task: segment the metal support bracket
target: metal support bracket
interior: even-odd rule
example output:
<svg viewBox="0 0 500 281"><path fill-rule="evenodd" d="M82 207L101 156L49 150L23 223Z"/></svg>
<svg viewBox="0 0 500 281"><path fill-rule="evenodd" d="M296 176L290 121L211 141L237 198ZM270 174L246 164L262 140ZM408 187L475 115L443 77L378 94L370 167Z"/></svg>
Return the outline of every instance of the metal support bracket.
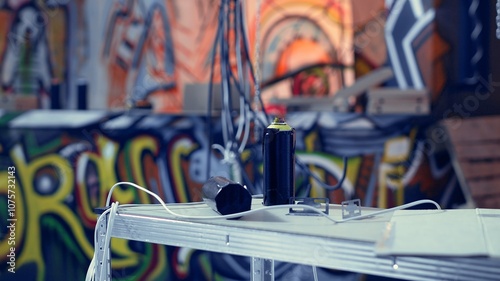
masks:
<svg viewBox="0 0 500 281"><path fill-rule="evenodd" d="M309 216L320 215L320 214L311 210L302 208L301 205L307 205L321 210L324 214L329 214L329 198L298 198L292 197L294 198L290 198L290 204L296 205L296 207L289 208L289 215L304 215Z"/></svg>
<svg viewBox="0 0 500 281"><path fill-rule="evenodd" d="M251 281L273 281L275 280L274 275L274 260L270 259L264 259L260 258L252 257L251 266Z"/></svg>
<svg viewBox="0 0 500 281"><path fill-rule="evenodd" d="M353 199L355 200L351 200L343 201L341 205L342 207L342 219L343 219L360 216L361 214L361 203L360 199Z"/></svg>

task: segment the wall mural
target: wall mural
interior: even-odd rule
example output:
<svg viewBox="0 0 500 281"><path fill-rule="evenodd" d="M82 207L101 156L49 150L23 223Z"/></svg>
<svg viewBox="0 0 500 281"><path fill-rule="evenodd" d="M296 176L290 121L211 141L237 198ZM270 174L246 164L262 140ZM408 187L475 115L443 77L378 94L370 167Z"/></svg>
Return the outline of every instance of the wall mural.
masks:
<svg viewBox="0 0 500 281"><path fill-rule="evenodd" d="M405 0L403 1L390 1L389 10L385 27L385 40L388 52L388 61L395 73L394 84L403 89L409 88L428 89L433 102L436 102L447 86L471 86L475 87L480 84L480 80L489 75L488 62L488 29L490 24L488 13L489 9L488 2L475 0L463 1L458 5L452 1L435 1L423 0L411 1Z"/></svg>
<svg viewBox="0 0 500 281"><path fill-rule="evenodd" d="M105 198L111 186L118 181L130 181L146 187L155 192L168 202L188 202L201 200L200 191L206 175L208 142L204 132L207 119L200 117L155 116L122 114L107 116L108 120L76 128L64 128L49 130L27 130L20 127L2 135L0 142L0 181L7 182L10 167L15 167L16 203L16 234L15 238L16 274L9 274L7 256L11 247L7 233L8 185L0 185L0 222L2 231L0 237L0 274L3 280L82 280L93 252L93 231L96 219L93 209L105 205ZM349 156L347 179L341 190L330 192L324 190L297 168L297 194L328 198L336 203L352 198L360 198L365 206L389 207L425 197L435 199L445 207L460 203L454 174L446 159L447 155L421 137L426 127L408 120L384 120L383 135L378 128L382 124L381 120L354 115L344 120L328 113L290 115L288 120L297 130L297 155L309 168L329 184L335 184L341 175L343 154ZM113 255L113 276L118 280L191 280L224 280L228 278L247 278L249 265L244 258L114 239L111 248ZM242 153L244 169L255 184L256 193L261 192L261 144L253 143ZM155 203L150 196L130 188L122 188L113 193L113 199L122 203ZM363 137L353 136L341 126L360 121L372 124ZM218 152L214 149L211 154L212 168L218 175L229 176L230 167L223 163ZM307 267L279 264L284 272L309 270ZM21 116L4 116L3 132L8 124ZM379 136L371 147L364 144L366 137ZM215 127L214 138L220 140L220 128Z"/></svg>
<svg viewBox="0 0 500 281"><path fill-rule="evenodd" d="M58 87L59 101L65 108L76 108L76 99L75 95L77 80L82 77L86 77L86 64L89 56L87 34L88 30L84 16L83 1L23 0L21 1L0 1L0 59L0 95L1 99L0 108L4 108L20 110L51 107L52 87Z"/></svg>
<svg viewBox="0 0 500 281"><path fill-rule="evenodd" d="M356 77L362 76L368 73L372 70L384 65L387 61L387 50L384 35L384 31L387 14L387 9L385 5L385 1L380 0L372 1L352 0L353 22L353 35L354 61L354 68Z"/></svg>
<svg viewBox="0 0 500 281"><path fill-rule="evenodd" d="M63 108L76 108L77 98L76 87L80 78L85 80L91 89L89 103L94 108L153 107L156 112L182 112L187 85L200 84L205 86L194 91L201 96L207 92L211 66L211 56L218 20L218 0L204 1L169 1L159 0L143 2L134 0L101 2L94 4L83 0L65 1L33 0L11 1L0 2L0 41L0 84L1 108L50 108L50 90L53 85L61 86ZM264 100L301 95L316 96L334 95L339 88L353 84L355 78L383 65L391 65L396 74L393 84L403 88L428 87L432 95L432 101L436 101L447 84L472 85L488 75L487 58L488 19L479 15L488 11L488 3L472 0L455 5L453 1L374 1L368 6L357 0L315 0L301 1L279 0L245 1L245 17L251 57L257 59L255 51L259 45L260 75ZM216 58L214 82L220 81L219 65ZM235 64L234 52L231 52L231 66ZM460 31L452 23L459 23ZM439 20L450 17L450 22ZM457 44L464 48L451 48Z"/></svg>
<svg viewBox="0 0 500 281"><path fill-rule="evenodd" d="M284 98L301 95L310 96L331 96L342 87L352 85L354 78L354 57L353 42L352 9L350 1L327 1L323 0L309 1L270 0L262 2L260 7L254 2L248 3L249 33L253 48L252 54L255 53L256 44L260 45L259 55L261 66L261 81L263 85L263 98L266 103L273 98ZM260 20L256 25L257 14ZM257 42L256 35L260 35Z"/></svg>
<svg viewBox="0 0 500 281"><path fill-rule="evenodd" d="M113 1L107 17L103 35L104 39L102 54L107 72L107 79L109 83L107 87L108 99L108 107L113 108L124 108L146 100L148 95L173 88L175 83L174 76L174 52L168 8L165 1L158 0L145 2L135 1Z"/></svg>
<svg viewBox="0 0 500 281"><path fill-rule="evenodd" d="M203 1L190 0L186 1L150 1L146 4L135 0L115 1L108 7L103 4L106 18L102 27L103 33L102 65L105 69L105 78L100 86L107 97L106 104L112 108L123 108L129 106L152 106L156 112L181 112L183 108L183 97L188 85L195 84L205 86L194 95L206 95L208 91L208 86L212 63L210 55L213 48L218 20L219 0ZM220 71L214 71L214 83L220 81ZM213 67L218 70L218 59Z"/></svg>
<svg viewBox="0 0 500 281"><path fill-rule="evenodd" d="M57 45L53 45L55 40L49 40L48 35L54 28L58 29L59 33L62 38L58 38L59 43L64 42L64 37L66 33L64 23L58 27L54 26L55 22L60 19L64 20L64 12L52 21L49 21L48 10L47 6L42 6L35 2L27 1L20 1L21 3L12 4L9 0L3 7L3 11L4 22L10 22L12 25L3 25L2 38L5 40L1 50L3 59L0 70L2 87L6 93L19 95L26 98L30 104L24 109L34 108L38 108L42 95L47 95L50 89L51 81L53 74L53 64L61 61L52 56L51 47L58 48ZM63 52L59 58L64 58L64 49ZM64 62L60 67L65 67Z"/></svg>
<svg viewBox="0 0 500 281"><path fill-rule="evenodd" d="M428 1L419 0L414 2L406 1L395 1L390 8L390 13L387 19L385 36L390 63L394 70L395 78L398 86L403 89L411 88L422 89L427 88L431 92L432 98L435 101L442 91L447 79L442 57L449 52L450 46L437 31L436 24L436 13L437 7Z"/></svg>
<svg viewBox="0 0 500 281"><path fill-rule="evenodd" d="M44 120L54 125L48 129L36 129L16 123L25 113L0 113L0 263L0 280L82 280L93 252L94 208L102 206L111 186L117 181L133 181L157 193L167 202L201 201L200 190L206 178L208 162L211 167L210 173L230 177L231 169L217 150L209 150L208 138L222 144L220 121L197 116L147 115L132 112L103 114L102 119L72 127L48 114ZM207 84L211 67L210 54L217 25L218 1L104 1L92 9L86 1L0 1L0 23L0 45L1 102L17 108L40 107L54 83L64 84L70 101L72 86L78 75L101 69L106 83L96 83L91 98L105 97L104 108L123 108L133 103L143 106L152 106L156 112L180 112L185 86L191 84ZM251 49L256 46L255 33L260 32L261 77L266 95L332 95L338 89L353 82L354 78L384 64L400 67L394 82L401 87L429 86L434 98L438 97L451 78L445 75L450 59L459 56L448 47L459 41L459 36L451 38L436 15L449 6L450 1L377 1L370 15L353 14L357 1L313 1L261 0L260 29L256 29L256 1L248 1L246 20ZM423 198L434 199L446 208L465 203L442 142L431 137L434 129L425 117L416 119L352 114L338 115L330 113L295 113L287 115L287 121L297 129L297 155L308 168L329 184L335 184L341 176L343 156L349 156L347 179L341 189L328 193L297 167L296 172L296 191L298 195L330 198L336 204L345 199L360 198L364 206L388 207ZM117 280L231 280L248 279L249 259L188 249L114 239L111 248L113 277ZM255 135L240 155L254 193L260 193L262 176L261 145ZM291 276L310 280L310 267L277 263L277 280L289 280ZM116 189L113 198L121 203L154 203L153 198L130 188ZM87 37L99 41L97 65L87 65ZM84 10L100 13L99 31L87 30L89 17L81 17ZM475 48L460 61L482 70L473 59L482 46L480 40L474 40ZM470 17L477 16L474 1L468 1ZM81 114L73 111L66 118L79 120ZM207 121L213 127L212 136L206 136ZM384 39L378 32L380 25L386 30ZM19 103L4 97L21 97ZM394 50L384 57L385 47ZM340 272L326 270L332 277ZM391 4L387 10L382 2ZM220 81L216 70L215 81ZM12 201L15 196L15 213Z"/></svg>

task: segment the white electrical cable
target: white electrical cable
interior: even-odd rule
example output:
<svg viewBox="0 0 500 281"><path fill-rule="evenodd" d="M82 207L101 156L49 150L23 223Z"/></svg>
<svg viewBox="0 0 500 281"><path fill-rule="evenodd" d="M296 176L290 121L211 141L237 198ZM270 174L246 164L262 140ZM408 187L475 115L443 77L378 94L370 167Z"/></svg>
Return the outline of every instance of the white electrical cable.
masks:
<svg viewBox="0 0 500 281"><path fill-rule="evenodd" d="M231 153L230 146L232 142L230 142L228 143L230 144L225 147L219 144L212 144L212 149L219 151L222 155L223 156L222 163L231 163L231 158L232 158L230 154Z"/></svg>
<svg viewBox="0 0 500 281"><path fill-rule="evenodd" d="M316 266L312 266L313 274L314 281L318 281L317 267Z"/></svg>
<svg viewBox="0 0 500 281"><path fill-rule="evenodd" d="M110 203L114 189L121 185L128 185L145 192L154 197L161 205L165 210L176 218L187 219L205 220L210 219L229 219L236 218L267 210L276 209L285 209L301 207L305 210L313 211L326 218L334 223L341 223L353 220L357 220L380 215L386 213L409 208L417 205L429 203L435 205L438 210L442 210L439 204L431 200L424 199L416 201L396 207L378 211L368 214L340 220L333 219L329 215L314 207L306 205L297 205L293 204L270 206L238 213L227 215L203 216L193 216L180 214L176 213L169 209L166 203L156 194L137 184L129 182L117 182L111 187L106 200L106 208ZM95 276L97 252L97 246L99 225L104 218L109 214L105 242L103 250L103 259L105 259L109 250L111 236L111 232L118 209L118 202L113 202L110 208L103 212L99 217L96 223L96 227L94 235L94 254L88 269L85 281L94 281ZM169 204L170 206L203 204L205 202L192 202L188 203L177 203ZM142 204L125 204L119 208L130 207L136 207L144 205ZM317 280L317 276L316 267L313 267L314 280ZM103 280L103 271L101 271L100 280Z"/></svg>
<svg viewBox="0 0 500 281"><path fill-rule="evenodd" d="M246 103L245 98L249 96L249 85L246 78L247 74L243 69L243 63L241 55L241 32L246 32L238 27L235 28L236 34L236 45L237 69L238 77L240 84L243 84L240 94L240 117L238 126L238 130L236 136L236 140L238 140L243 136L241 143L238 149L238 153L242 153L244 150L248 141L250 132L250 106ZM236 22L244 22L244 16L242 12L242 1L237 1L235 11L236 9Z"/></svg>
<svg viewBox="0 0 500 281"><path fill-rule="evenodd" d="M250 134L250 118L245 118L245 129L242 141L240 146L238 150L239 153L242 153L244 150L248 141ZM246 114L248 115L250 114L250 110L249 105L245 105Z"/></svg>
<svg viewBox="0 0 500 281"><path fill-rule="evenodd" d="M243 68L242 60L241 55L241 33L240 35L241 30L238 28L236 23L235 29L236 41L236 55L237 71L239 83L244 83ZM245 100L243 96L240 96L239 100L240 118L238 123L238 127L236 135L236 140L240 139L243 132L243 126L245 125L246 113ZM239 6L242 3L239 1L236 2L235 13L236 21L237 23L241 14L241 10ZM239 95L244 94L243 92Z"/></svg>
<svg viewBox="0 0 500 281"><path fill-rule="evenodd" d="M229 87L224 80L225 78L223 74L225 70L223 70L226 65L222 62L225 55L223 52L223 44L224 44L223 40L225 40L224 36L225 30L225 25L226 23L224 18L219 18L219 22L218 22L220 30L220 34L218 34L220 41L219 40L221 49L220 51L221 63L220 67L221 71L221 93L222 99L221 120L222 126L223 142L226 143L229 141L228 122L232 119L226 120L227 117L226 114L228 107L228 101L227 103L228 96L227 92L229 91ZM219 11L222 15L226 14L226 6L223 0ZM218 48L215 45L214 48ZM232 121L230 124L232 125Z"/></svg>
<svg viewBox="0 0 500 281"><path fill-rule="evenodd" d="M114 216L115 218L117 212L118 202L114 202L114 203L111 207L110 216L109 214L108 223L106 229L106 233L104 246L103 251L103 259L106 259L110 246L111 234L111 230L113 226L114 222ZM104 275L103 275L105 271L101 267L101 271L100 275L99 280L104 280Z"/></svg>
<svg viewBox="0 0 500 281"><path fill-rule="evenodd" d="M107 226L107 230L103 247L103 254L102 258L106 259L107 255L110 245L111 235L111 231L109 231L112 227L114 223L114 219L116 215L119 202L114 202L111 207L102 213L99 217L96 223L96 226L94 234L94 254L86 274L86 281L94 281L96 272L96 263L98 243L99 227L98 227L102 220L104 220L109 212L109 216ZM99 280L104 280L103 275L105 271L101 269L101 275L99 276Z"/></svg>
<svg viewBox="0 0 500 281"><path fill-rule="evenodd" d="M245 123L245 119L247 119L245 116L245 101L244 97L240 96L239 99L240 114L238 115L240 116L238 120L238 126L235 139L237 140L241 138L241 134L243 133L243 127Z"/></svg>
<svg viewBox="0 0 500 281"><path fill-rule="evenodd" d="M101 214L97 220L96 225L96 227L94 233L94 253L90 264L88 268L85 280L88 281L93 281L95 277L95 266L97 253L96 249L98 248L97 241L98 232L99 228L98 226L105 217L107 214L111 212L111 208L105 211Z"/></svg>
<svg viewBox="0 0 500 281"><path fill-rule="evenodd" d="M261 8L261 0L257 0L256 14L255 19L256 24L255 37L255 56L254 61L255 59L254 65L255 87L255 104L256 106L260 104L260 100L259 100L261 95L260 84L261 77L260 64L260 43L261 45L260 38L260 28L261 22L260 24Z"/></svg>
<svg viewBox="0 0 500 281"><path fill-rule="evenodd" d="M211 219L228 219L235 218L267 210L276 209L285 209L301 207L305 210L313 211L335 223L341 223L353 220L357 220L380 215L386 213L409 208L417 205L429 203L435 205L438 210L441 210L439 204L431 200L426 199L413 202L396 207L377 211L369 214L338 220L332 218L328 215L314 207L306 205L297 205L293 204L269 206L261 208L233 214L227 215L203 216L197 216L185 215L176 213L169 209L163 200L156 194L134 183L128 182L118 182L111 188L107 198L106 205L108 206L111 199L111 195L114 189L115 188L120 185L129 185L147 193L155 198L167 212L177 218L202 220Z"/></svg>

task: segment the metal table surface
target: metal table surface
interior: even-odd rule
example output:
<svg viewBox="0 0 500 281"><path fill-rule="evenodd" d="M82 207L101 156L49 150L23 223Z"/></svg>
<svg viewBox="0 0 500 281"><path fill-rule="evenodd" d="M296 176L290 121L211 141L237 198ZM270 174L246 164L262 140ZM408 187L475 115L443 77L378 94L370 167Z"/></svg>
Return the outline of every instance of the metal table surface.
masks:
<svg viewBox="0 0 500 281"><path fill-rule="evenodd" d="M112 237L238 255L253 257L250 280L273 280L272 264L274 260L403 279L412 280L500 280L500 258L483 256L381 255L376 252L376 247L392 217L392 213L366 219L340 223L334 223L321 216L297 216L288 214L288 209L267 210L249 215L236 220L215 219L211 220L183 219L176 218L164 210L161 205L138 205L129 207L120 207L118 211L111 229L107 230L104 223L99 226L98 242L101 248L97 255L98 260L97 275L103 270L110 281L110 259L102 255L103 238L109 230ZM185 215L200 216L217 215L210 207L202 203L197 205L189 204L168 205L172 211ZM339 205L330 205L330 216L336 219L341 219L341 210ZM252 209L263 208L261 199L253 199ZM362 208L364 214L377 210L370 208Z"/></svg>

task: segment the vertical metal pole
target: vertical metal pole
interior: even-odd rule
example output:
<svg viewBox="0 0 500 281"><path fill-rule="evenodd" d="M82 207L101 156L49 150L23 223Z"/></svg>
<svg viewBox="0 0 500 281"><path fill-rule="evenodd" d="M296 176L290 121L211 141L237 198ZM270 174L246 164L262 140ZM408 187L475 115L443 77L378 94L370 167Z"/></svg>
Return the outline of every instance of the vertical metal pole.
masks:
<svg viewBox="0 0 500 281"><path fill-rule="evenodd" d="M106 215L105 219L102 220L99 225L95 226L98 228L97 243L97 249L94 249L94 251L97 251L96 263L95 280L102 281L111 281L110 275L111 271L110 270L110 252L108 248L106 255L104 255L105 251L104 247L107 230L107 223L109 215ZM101 271L104 278L103 280L100 279Z"/></svg>
<svg viewBox="0 0 500 281"><path fill-rule="evenodd" d="M252 256L251 267L251 281L273 281L275 280L274 275L274 260L268 259L264 259L253 257Z"/></svg>

